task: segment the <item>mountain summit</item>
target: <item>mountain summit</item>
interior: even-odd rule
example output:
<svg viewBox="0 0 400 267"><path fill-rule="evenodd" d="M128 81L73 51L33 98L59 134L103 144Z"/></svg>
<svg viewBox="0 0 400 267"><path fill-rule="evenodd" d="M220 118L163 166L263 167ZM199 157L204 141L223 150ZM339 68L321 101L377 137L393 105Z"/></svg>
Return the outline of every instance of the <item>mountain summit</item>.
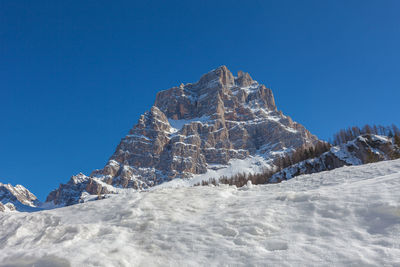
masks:
<svg viewBox="0 0 400 267"><path fill-rule="evenodd" d="M49 194L47 201L59 205L67 205L79 202L89 195L97 195L115 192L120 188L128 188L141 189L151 187L176 178L190 178L197 174L202 174L214 169L226 168L231 160L243 160L258 157L266 167L278 156L297 148L314 145L319 140L307 130L277 109L271 89L253 80L249 74L240 70L235 77L224 65L202 76L198 82L182 85L158 92L152 109L141 116L138 122L121 141L106 165L103 169L94 171L89 177L82 174L72 177L70 181Z"/></svg>

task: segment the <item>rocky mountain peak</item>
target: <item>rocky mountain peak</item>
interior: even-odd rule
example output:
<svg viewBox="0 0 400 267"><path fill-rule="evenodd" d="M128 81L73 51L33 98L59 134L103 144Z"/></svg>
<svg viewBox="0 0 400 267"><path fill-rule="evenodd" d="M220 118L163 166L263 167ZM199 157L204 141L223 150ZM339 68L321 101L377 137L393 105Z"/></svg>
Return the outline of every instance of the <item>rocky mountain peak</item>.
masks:
<svg viewBox="0 0 400 267"><path fill-rule="evenodd" d="M95 194L113 191L113 187L147 188L177 178L188 178L198 174L203 174L216 166L226 167L231 160L243 160L253 157L260 157L266 166L276 157L299 147L311 146L319 140L301 125L293 121L277 109L272 91L265 86L253 80L249 74L240 70L235 78L225 65L203 75L198 82L178 86L158 92L152 109L141 116L137 123L121 141L109 161L103 169L94 171L89 177L80 177L81 183L70 182L49 194L48 200L58 204L81 201L80 192ZM71 195L74 187L77 193Z"/></svg>
<svg viewBox="0 0 400 267"><path fill-rule="evenodd" d="M228 87L233 86L235 83L235 79L233 75L228 69L227 67L223 65L203 75L200 79L198 83L192 88L199 89L205 89L217 87L218 85Z"/></svg>
<svg viewBox="0 0 400 267"><path fill-rule="evenodd" d="M238 77L234 77L230 71L224 65L202 76L198 82L192 84L188 84L162 91L157 94L154 106L158 107L167 117L175 120L190 119L205 116L209 116L213 118L222 118L229 116L226 111L236 114L241 109L240 113L246 113L246 110L259 108L271 111L277 111L273 94L271 90L253 80L248 73L239 70Z"/></svg>
<svg viewBox="0 0 400 267"><path fill-rule="evenodd" d="M240 70L238 73L237 78L235 80L235 84L240 87L244 87L251 86L254 82L250 75L247 73Z"/></svg>

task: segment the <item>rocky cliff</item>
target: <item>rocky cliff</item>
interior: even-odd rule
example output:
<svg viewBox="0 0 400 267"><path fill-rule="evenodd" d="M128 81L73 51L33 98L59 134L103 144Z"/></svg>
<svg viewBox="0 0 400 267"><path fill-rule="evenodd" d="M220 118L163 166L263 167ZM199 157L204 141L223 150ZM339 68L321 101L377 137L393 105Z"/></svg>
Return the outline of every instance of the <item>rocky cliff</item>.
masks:
<svg viewBox="0 0 400 267"><path fill-rule="evenodd" d="M258 155L268 162L278 155L300 147L310 146L319 140L307 130L277 109L272 91L268 88L252 79L249 74L241 71L235 77L224 65L202 76L198 82L186 84L159 92L152 108L141 116L138 122L121 141L104 168L93 172L90 176L80 175L72 177L70 181L49 194L47 201L59 205L67 205L83 201L83 194L96 195L114 192L119 188L127 188L144 189L177 178L189 178L196 174L201 174L214 167L223 168L233 159L244 159Z"/></svg>

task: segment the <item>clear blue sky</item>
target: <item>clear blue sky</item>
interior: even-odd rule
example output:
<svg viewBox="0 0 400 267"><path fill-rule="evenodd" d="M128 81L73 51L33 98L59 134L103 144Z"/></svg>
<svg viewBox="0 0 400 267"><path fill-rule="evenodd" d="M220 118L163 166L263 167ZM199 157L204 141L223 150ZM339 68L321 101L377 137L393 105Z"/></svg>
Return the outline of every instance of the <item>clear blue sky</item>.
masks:
<svg viewBox="0 0 400 267"><path fill-rule="evenodd" d="M400 74L400 0L373 1L296 1L53 1L0 1L0 182L25 185L43 201L49 191L68 181L71 175L82 172L88 175L92 170L103 167L121 139L137 121L140 115L152 106L157 91L184 83L197 81L202 74L220 65L225 65L235 73L239 70L247 71L257 80L273 89L278 107L322 139L327 139L340 128L368 123L399 124Z"/></svg>

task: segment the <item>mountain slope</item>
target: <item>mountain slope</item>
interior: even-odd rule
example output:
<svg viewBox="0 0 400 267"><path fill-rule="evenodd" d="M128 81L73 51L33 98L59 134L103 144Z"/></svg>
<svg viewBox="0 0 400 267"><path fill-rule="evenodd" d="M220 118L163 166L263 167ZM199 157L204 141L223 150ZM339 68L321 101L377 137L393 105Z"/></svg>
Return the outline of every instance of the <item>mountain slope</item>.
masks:
<svg viewBox="0 0 400 267"><path fill-rule="evenodd" d="M301 176L278 184L247 186L239 189L227 186L211 187L191 187L170 189L157 189L145 192L125 192L100 201L90 202L63 208L33 213L0 214L0 262L5 266L21 263L54 266L162 266L254 265L289 266L323 265L336 266L400 266L400 160L396 160L358 166L345 167L326 172Z"/></svg>
<svg viewBox="0 0 400 267"><path fill-rule="evenodd" d="M268 167L274 158L296 148L311 146L319 140L303 127L278 111L271 90L253 80L248 73L239 72L236 78L224 65L202 76L197 83L182 85L158 93L153 108L140 117L139 121L121 141L109 161L103 169L94 171L89 177L82 175L75 176L67 183L49 194L47 201L59 205L68 205L83 201L87 194L95 195L115 192L119 188L130 188L139 189L148 188L176 178L186 178L220 168L224 168L233 160L242 160L254 157L261 158L260 164Z"/></svg>
<svg viewBox="0 0 400 267"><path fill-rule="evenodd" d="M270 182L276 182L292 178L299 175L315 173L330 170L348 165L358 165L392 159L400 158L400 149L394 142L393 138L385 136L370 134L363 134L353 140L343 144L333 147L327 152L316 158L306 160L290 166L273 175L270 180Z"/></svg>

